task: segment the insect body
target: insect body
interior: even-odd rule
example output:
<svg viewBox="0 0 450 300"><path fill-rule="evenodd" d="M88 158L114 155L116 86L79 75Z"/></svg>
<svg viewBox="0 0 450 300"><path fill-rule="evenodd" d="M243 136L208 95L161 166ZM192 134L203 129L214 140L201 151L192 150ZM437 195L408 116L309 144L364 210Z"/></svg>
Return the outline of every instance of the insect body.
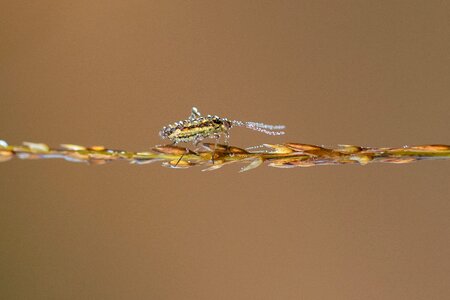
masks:
<svg viewBox="0 0 450 300"><path fill-rule="evenodd" d="M193 107L191 114L188 119L174 123L164 127L159 133L162 138L171 140L175 144L181 142L191 142L196 145L202 140L206 138L214 138L218 140L222 134L223 134L227 140L229 136L229 130L233 127L243 127L265 133L271 135L281 135L285 133L279 130L284 129L285 125L269 125L261 123L236 121L216 116L201 116L201 115L197 108Z"/></svg>

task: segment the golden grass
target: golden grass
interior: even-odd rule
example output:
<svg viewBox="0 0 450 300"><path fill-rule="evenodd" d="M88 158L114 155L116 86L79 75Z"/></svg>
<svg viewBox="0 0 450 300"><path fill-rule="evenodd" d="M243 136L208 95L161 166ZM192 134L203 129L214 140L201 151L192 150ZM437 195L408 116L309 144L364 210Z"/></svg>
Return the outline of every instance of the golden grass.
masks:
<svg viewBox="0 0 450 300"><path fill-rule="evenodd" d="M203 166L205 171L218 169L225 165L239 162L247 164L241 170L241 172L250 170L257 167L266 162L268 166L280 168L307 167L323 165L331 165L354 164L365 165L369 163L408 163L420 160L450 159L450 145L431 145L394 148L372 148L349 145L340 145L335 148L326 148L313 145L295 143L275 144L265 144L261 147L247 150L233 146L217 145L210 143L203 143L198 149L192 150L187 148L170 145L156 146L147 152L134 152L108 149L102 146L87 147L69 144L64 144L57 148L51 148L45 144L26 142L19 146L9 145L5 142L0 140L0 162L9 160L13 158L26 159L39 159L60 158L73 162L83 162L91 164L103 164L109 162L121 160L136 164L145 164L155 162L161 162L163 166L174 168L187 168L197 166Z"/></svg>

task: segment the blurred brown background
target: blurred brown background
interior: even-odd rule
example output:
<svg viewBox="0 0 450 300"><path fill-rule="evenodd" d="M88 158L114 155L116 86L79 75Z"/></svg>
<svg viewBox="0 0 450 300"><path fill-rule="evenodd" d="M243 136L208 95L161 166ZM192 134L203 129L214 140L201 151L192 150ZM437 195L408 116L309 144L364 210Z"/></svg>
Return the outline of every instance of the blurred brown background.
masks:
<svg viewBox="0 0 450 300"><path fill-rule="evenodd" d="M0 137L13 145L25 141L44 142L54 146L64 142L143 151L161 142L157 134L162 125L188 117L193 104L203 112L236 119L286 124L288 136L272 137L241 129L233 129L231 141L236 147L290 141L332 146L341 143L371 146L393 146L440 143L449 144L450 46L450 2L443 1L7 1L0 2ZM341 166L283 170L264 167L239 175L237 165L206 173L199 169L173 170L154 165L135 166L122 163L92 166L55 160L37 161L13 161L0 164L0 299L450 299L450 164L443 161L398 165Z"/></svg>

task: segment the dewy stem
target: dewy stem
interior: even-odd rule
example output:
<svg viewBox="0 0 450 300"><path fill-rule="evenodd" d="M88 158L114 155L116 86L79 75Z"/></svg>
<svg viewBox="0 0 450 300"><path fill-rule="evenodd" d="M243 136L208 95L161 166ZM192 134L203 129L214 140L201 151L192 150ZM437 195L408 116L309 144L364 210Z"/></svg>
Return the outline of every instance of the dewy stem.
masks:
<svg viewBox="0 0 450 300"><path fill-rule="evenodd" d="M324 165L357 164L364 165L370 163L408 163L421 160L450 160L450 146L444 145L431 145L394 148L371 148L348 145L341 145L336 148L326 148L318 146L298 143L273 144L265 144L255 149L249 148L245 150L238 147L213 143L203 143L195 152L187 148L171 145L155 146L151 151L143 152L135 152L120 150L114 150L99 146L87 147L69 144L64 144L57 148L53 148L41 143L25 143L21 145L9 145L4 141L0 141L0 162L9 160L13 158L26 159L47 159L58 158L73 162L83 162L93 164L103 164L109 162L121 160L136 164L143 164L155 162L162 162L163 166L175 168L186 168L194 166L203 166L210 170L215 170L225 165L238 162L249 164L243 169L247 171L258 166L267 161L268 166L282 168L305 167Z"/></svg>

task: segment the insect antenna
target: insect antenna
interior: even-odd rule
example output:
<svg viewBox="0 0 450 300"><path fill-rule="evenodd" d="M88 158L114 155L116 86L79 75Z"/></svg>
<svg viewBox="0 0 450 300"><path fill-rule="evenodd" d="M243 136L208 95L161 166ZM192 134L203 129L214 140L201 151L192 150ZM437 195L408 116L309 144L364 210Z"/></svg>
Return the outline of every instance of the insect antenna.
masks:
<svg viewBox="0 0 450 300"><path fill-rule="evenodd" d="M280 130L285 128L285 126L283 125L272 125L261 123L252 122L232 121L232 125L238 127L244 127L253 130L257 131L270 135L284 135L285 133L286 132Z"/></svg>

